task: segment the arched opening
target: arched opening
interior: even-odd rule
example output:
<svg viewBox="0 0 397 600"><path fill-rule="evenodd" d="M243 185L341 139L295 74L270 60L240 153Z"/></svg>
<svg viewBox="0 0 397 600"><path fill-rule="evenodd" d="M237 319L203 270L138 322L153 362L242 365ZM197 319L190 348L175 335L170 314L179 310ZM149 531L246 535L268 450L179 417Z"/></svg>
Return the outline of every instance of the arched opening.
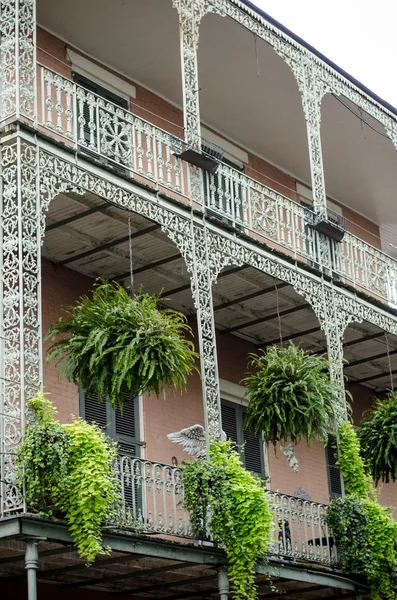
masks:
<svg viewBox="0 0 397 600"><path fill-rule="evenodd" d="M353 424L358 427L365 417L365 413L373 406L376 398L384 399L391 389L396 389L397 381L397 337L366 321L359 324L355 323L348 326L345 333L344 342L345 374L347 378L346 388L352 393L352 410ZM397 483L391 483L387 484L379 483L378 488L380 502L387 506L394 506L397 490Z"/></svg>
<svg viewBox="0 0 397 600"><path fill-rule="evenodd" d="M68 191L59 194L50 204L46 217L46 229L42 252L42 314L43 334L63 313L62 306L74 305L83 294L89 295L97 278L117 281L129 289L131 282L130 258L133 266L133 287L152 294L163 293L162 306L184 312L194 331L196 330L189 274L179 250L161 229L161 225L135 212L130 212L105 201L95 193ZM166 435L193 423L203 423L203 410L200 376L197 371L189 375L185 392L167 388L164 399L146 394L130 399L123 410L98 402L95 394L88 394L63 378L58 380L58 370L53 361L44 365L44 387L57 407L59 420L69 422L80 415L90 422L95 421L119 444L118 473L122 486L124 502L122 514L127 518L128 513L148 531L162 531L160 523L167 522L168 534L189 536L189 522L181 504L180 469L177 465L186 457L181 447L173 444ZM193 341L199 353L198 340L195 332ZM50 342L45 342L43 351L44 357ZM166 486L172 481L173 493Z"/></svg>
<svg viewBox="0 0 397 600"><path fill-rule="evenodd" d="M288 464L286 443L277 443L275 453L273 447L266 447L261 437L250 434L243 427L247 404L246 391L241 381L247 373L248 354L273 345L288 345L290 341L313 353L326 354L326 340L317 318L308 302L295 291L291 285L246 264L239 266L228 266L222 270L213 288L214 312L217 336L217 352L221 391L222 426L229 439L240 445L240 455L246 467L266 479L266 487L271 491L276 507L275 552L286 556L294 549L298 556L308 548L318 546L317 556L326 562L332 559L332 550L328 543L324 518L324 504L328 504L331 494L327 450L322 442L311 442L309 451L305 442L296 446L295 453L299 462L298 471L294 471ZM319 515L313 530L307 526L310 510Z"/></svg>
<svg viewBox="0 0 397 600"><path fill-rule="evenodd" d="M336 243L334 254L335 269L346 282L383 301L394 303L396 293L395 274L395 260L389 261L386 256L396 259L395 238L396 234L395 201L395 191L397 184L397 153L382 124L361 108L344 96L329 95L323 97L321 131L326 188L329 207L337 219L342 219L348 231L341 243ZM376 251L381 250L384 255Z"/></svg>

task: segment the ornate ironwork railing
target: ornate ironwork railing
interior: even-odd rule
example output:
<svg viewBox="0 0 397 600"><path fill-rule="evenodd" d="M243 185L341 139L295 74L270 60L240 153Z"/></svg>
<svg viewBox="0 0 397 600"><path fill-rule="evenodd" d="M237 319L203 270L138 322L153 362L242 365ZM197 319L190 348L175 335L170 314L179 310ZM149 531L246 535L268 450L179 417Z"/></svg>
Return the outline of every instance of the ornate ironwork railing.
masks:
<svg viewBox="0 0 397 600"><path fill-rule="evenodd" d="M204 197L207 214L238 230L249 233L257 239L264 238L271 245L281 248L291 256L301 259L320 271L343 280L355 287L389 303L397 304L397 261L354 235L345 232L342 241L334 240L315 229L315 215L313 211L224 163L220 163L216 173L204 172Z"/></svg>
<svg viewBox="0 0 397 600"><path fill-rule="evenodd" d="M191 527L189 513L183 509L183 494L182 471L179 467L170 466L128 456L120 456L117 463L117 475L121 485L123 504L116 523L120 527L132 527L146 533L196 539ZM336 552L325 521L325 505L273 492L268 492L270 501L274 514L274 528L270 552L270 556L286 558L290 560L306 560L326 564L330 564L336 561ZM211 540L197 540L203 543L211 543Z"/></svg>
<svg viewBox="0 0 397 600"><path fill-rule="evenodd" d="M39 64L41 86L39 93L39 125L50 131L63 142L110 166L127 175L134 175L172 191L182 196L189 197L187 185L187 165L174 155L182 151L182 141L164 130L135 115L129 111L76 84L72 81L44 67Z"/></svg>
<svg viewBox="0 0 397 600"><path fill-rule="evenodd" d="M280 249L291 256L302 260L324 273L339 278L385 302L397 304L397 261L364 241L346 231L342 241L336 241L315 229L315 216L313 211L224 163L220 163L216 174L203 171L202 188L203 202L207 215ZM52 132L54 136L89 156L94 157L103 164L115 168L118 172L167 190L190 202L190 172L188 164L176 156L182 151L183 141L143 119L44 67L39 64L41 87L39 94L39 126ZM197 188L197 173L191 187Z"/></svg>

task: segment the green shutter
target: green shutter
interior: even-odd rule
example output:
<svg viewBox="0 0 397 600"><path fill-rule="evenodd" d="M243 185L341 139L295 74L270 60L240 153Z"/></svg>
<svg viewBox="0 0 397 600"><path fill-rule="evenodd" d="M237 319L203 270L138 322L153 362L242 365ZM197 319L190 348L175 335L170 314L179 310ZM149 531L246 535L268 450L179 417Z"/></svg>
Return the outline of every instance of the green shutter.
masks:
<svg viewBox="0 0 397 600"><path fill-rule="evenodd" d="M245 408L237 404L222 400L221 408L222 412L222 427L227 437L238 445L242 462L247 469L257 474L262 478L266 478L263 444L260 436L249 434L244 430L243 426L245 415Z"/></svg>
<svg viewBox="0 0 397 600"><path fill-rule="evenodd" d="M337 460L335 456L336 452L336 436L329 434L328 437L328 442L326 448L326 457L328 477L329 487L329 494L331 498L338 497L342 495L342 488L341 473L339 469L336 465Z"/></svg>

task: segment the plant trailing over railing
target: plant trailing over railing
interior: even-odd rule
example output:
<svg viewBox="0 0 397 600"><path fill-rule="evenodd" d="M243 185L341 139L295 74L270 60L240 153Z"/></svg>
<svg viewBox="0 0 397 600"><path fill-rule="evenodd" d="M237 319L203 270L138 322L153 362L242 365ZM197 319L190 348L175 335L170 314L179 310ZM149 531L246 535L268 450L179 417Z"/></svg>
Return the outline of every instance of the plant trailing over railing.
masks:
<svg viewBox="0 0 397 600"><path fill-rule="evenodd" d="M256 596L254 569L257 558L269 548L273 518L264 489L259 478L243 468L238 452L232 448L231 442L213 442L210 447L210 460L187 461L183 471L184 493L184 507L191 512L191 520L193 528L198 537L202 539L210 538L224 546L227 555L229 576L234 600L254 600Z"/></svg>
<svg viewBox="0 0 397 600"><path fill-rule="evenodd" d="M321 355L309 354L299 347L291 343L284 347L272 346L258 354L250 354L249 366L254 370L242 382L247 388L248 407L245 425L250 430L257 434L263 433L265 441L274 445L280 440L289 441L295 444L302 440L323 439L327 437L327 430L333 425L335 417L335 408L340 392L340 385L329 378L329 362Z"/></svg>
<svg viewBox="0 0 397 600"><path fill-rule="evenodd" d="M131 297L119 284L101 280L95 286L91 298L83 295L75 306L66 307L67 318L61 317L57 323L52 325L47 335L53 342L48 353L48 359L55 358L61 366L60 374L82 387L85 392L98 394L98 401L108 400L114 406L122 406L126 398L134 398L141 392L155 393L157 397L166 385L184 389L188 374L195 369L196 354L192 342L186 339L185 334L192 335L191 330L182 314L169 309L159 310L158 305L160 297L137 292Z"/></svg>
<svg viewBox="0 0 397 600"><path fill-rule="evenodd" d="M101 523L107 519L120 500L119 487L113 467L116 457L116 447L97 425L78 420L70 424L62 425L55 418L56 410L44 394L40 393L29 401L29 408L33 413L31 421L27 427L23 443L18 455L18 476L20 484L25 486L28 509L50 516L54 515L66 518L68 523L70 532L81 557L91 564L97 555L109 553L102 545Z"/></svg>
<svg viewBox="0 0 397 600"><path fill-rule="evenodd" d="M341 566L348 571L356 571L366 577L369 585L372 600L388 599L386 600L397 600L397 524L389 514L388 509L379 505L369 479L365 472L363 460L360 456L360 446L352 425L345 423L339 429L339 458L337 464L342 472L347 496L332 501L327 511L326 519L335 539Z"/></svg>
<svg viewBox="0 0 397 600"><path fill-rule="evenodd" d="M377 400L375 406L369 414L367 419L363 422L358 430L358 434L360 441L362 455L369 468L369 472L377 485L380 479L388 484L390 480L396 481L397 477L397 393L393 393L392 395L384 400Z"/></svg>

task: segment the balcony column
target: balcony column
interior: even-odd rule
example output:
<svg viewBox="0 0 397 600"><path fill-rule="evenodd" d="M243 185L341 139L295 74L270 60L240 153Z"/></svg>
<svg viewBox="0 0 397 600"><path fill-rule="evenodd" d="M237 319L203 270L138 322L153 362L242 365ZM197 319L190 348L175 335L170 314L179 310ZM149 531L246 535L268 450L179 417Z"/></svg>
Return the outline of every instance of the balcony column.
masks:
<svg viewBox="0 0 397 600"><path fill-rule="evenodd" d="M39 560L38 551L38 540L30 540L26 542L25 561L25 569L27 570L28 592L28 600L37 600L37 580L38 558Z"/></svg>
<svg viewBox="0 0 397 600"><path fill-rule="evenodd" d="M301 62L293 67L301 92L304 115L306 120L311 176L311 180L314 208L318 216L322 217L326 215L326 192L322 153L321 136L321 101L325 92L320 86L319 82L320 80L316 73L316 66L308 56L303 56Z"/></svg>
<svg viewBox="0 0 397 600"><path fill-rule="evenodd" d="M0 170L2 196L0 206L1 243L0 247L2 271L0 286L0 423L1 515L6 510L14 510L25 507L16 487L14 466L15 452L21 441L24 429L26 401L40 388L42 380L42 368L40 262L40 248L43 229L38 191L38 159L36 146L17 132L1 140Z"/></svg>
<svg viewBox="0 0 397 600"><path fill-rule="evenodd" d="M199 340L201 374L202 380L203 404L207 454L209 450L209 443L211 439L220 440L222 432L221 413L220 391L217 356L216 335L212 295L212 285L218 274L217 266L209 255L210 250L208 246L205 226L193 225L192 229L193 249L193 265L191 279L192 292L197 312L197 317Z"/></svg>
<svg viewBox="0 0 397 600"><path fill-rule="evenodd" d="M218 570L218 584L219 594L220 600L228 600L229 588L229 582L227 570L226 568L222 568Z"/></svg>
<svg viewBox="0 0 397 600"><path fill-rule="evenodd" d="M36 0L0 0L0 121L10 120L11 118L24 120L34 125L36 114L36 104L35 100L36 92Z"/></svg>
<svg viewBox="0 0 397 600"><path fill-rule="evenodd" d="M198 48L200 21L204 15L212 10L209 2L202 0L173 0L173 6L177 9L179 16L180 46L181 62L184 121L184 135L187 146L199 152L201 151L201 131L199 97L198 62L197 54ZM203 186L202 171L196 167L189 165L189 171L191 199L194 204L203 206Z"/></svg>

